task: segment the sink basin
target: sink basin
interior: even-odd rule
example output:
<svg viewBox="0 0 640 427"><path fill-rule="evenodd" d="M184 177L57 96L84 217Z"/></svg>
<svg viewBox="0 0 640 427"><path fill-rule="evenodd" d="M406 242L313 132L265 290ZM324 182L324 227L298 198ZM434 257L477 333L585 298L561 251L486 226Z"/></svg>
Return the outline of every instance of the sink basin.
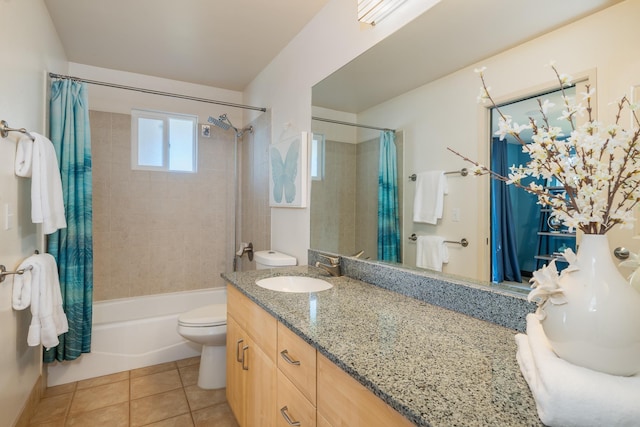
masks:
<svg viewBox="0 0 640 427"><path fill-rule="evenodd" d="M278 276L257 280L256 284L263 288L275 291L296 293L313 292L317 292L329 289L333 287L332 284L324 280L316 278L300 276Z"/></svg>

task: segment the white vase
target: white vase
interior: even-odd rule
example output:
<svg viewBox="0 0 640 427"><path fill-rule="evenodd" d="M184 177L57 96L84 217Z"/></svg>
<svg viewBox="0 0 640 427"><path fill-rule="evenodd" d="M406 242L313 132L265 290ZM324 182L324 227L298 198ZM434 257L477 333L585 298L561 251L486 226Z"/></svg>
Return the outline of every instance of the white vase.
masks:
<svg viewBox="0 0 640 427"><path fill-rule="evenodd" d="M582 238L577 254L577 271L566 272L560 276L560 285L568 303L555 305L548 301L542 309L547 315L541 323L554 352L561 358L573 364L613 375L627 376L640 373L640 295L618 271L613 260L606 235L593 235L585 234Z"/></svg>

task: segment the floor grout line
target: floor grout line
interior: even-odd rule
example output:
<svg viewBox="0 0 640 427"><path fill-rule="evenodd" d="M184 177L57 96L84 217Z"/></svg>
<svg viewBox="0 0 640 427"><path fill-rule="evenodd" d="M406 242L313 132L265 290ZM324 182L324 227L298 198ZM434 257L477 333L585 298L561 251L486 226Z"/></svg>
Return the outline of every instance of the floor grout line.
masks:
<svg viewBox="0 0 640 427"><path fill-rule="evenodd" d="M149 369L149 373L140 376L132 377L133 370L126 371L127 375L121 373L111 374L114 375L120 374L126 376L128 397L127 401L121 401L107 404L107 405L83 411L77 412L70 416L72 408L77 397L79 381L76 381L69 393L70 397L62 419L55 420L45 419L41 420L39 424L31 424L32 427L51 425L50 423L55 423L55 425L66 425L71 420L96 411L103 411L126 403L128 407L126 414L126 426L131 427L133 421L134 411L132 403L141 399L159 395L163 393L173 392L182 389L181 395L186 403L187 412L181 413L171 413L162 416L162 419L152 421L151 424L168 420L179 417L183 417L188 414L190 419L194 426L196 426L195 406L197 411L201 411L216 407L220 405L228 405L226 400L220 401L218 399L204 402L206 406L202 407L197 407L202 404L197 402L201 397L192 396L192 401L189 400L189 396L187 392L187 387L197 386L197 381L192 384L186 385L188 381L194 382L193 370L197 368L198 362L194 361L188 362L182 362L188 364L182 366L176 361L171 369L156 371ZM181 386L172 389L155 392L149 395L133 399L133 380L157 374L173 372L174 370L178 376ZM102 386L114 384L125 381L125 379L116 379L118 380L104 382L98 381L94 386L82 388L83 394L85 400L87 391ZM124 423L125 411L120 411L120 418ZM229 415L223 415L223 421L229 422ZM185 372L189 367L191 367L191 372ZM94 416L98 417L100 413L96 412ZM100 377L86 379L89 380L95 379ZM216 423L213 419L209 421ZM100 397L96 395L96 400ZM230 409L226 412L230 413ZM95 425L98 427L99 423Z"/></svg>

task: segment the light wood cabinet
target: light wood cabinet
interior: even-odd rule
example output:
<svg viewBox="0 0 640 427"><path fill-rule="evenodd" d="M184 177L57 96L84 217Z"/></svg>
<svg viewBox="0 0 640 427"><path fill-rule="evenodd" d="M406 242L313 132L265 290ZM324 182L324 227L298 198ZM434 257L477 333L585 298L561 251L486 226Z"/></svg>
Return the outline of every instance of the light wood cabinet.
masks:
<svg viewBox="0 0 640 427"><path fill-rule="evenodd" d="M289 427L293 426L306 427L316 427L316 408L287 377L282 371L278 370L277 406L278 410L278 414L276 415L278 427Z"/></svg>
<svg viewBox="0 0 640 427"><path fill-rule="evenodd" d="M228 287L227 343L227 399L236 418L241 427L275 427L276 387L276 372L275 355L277 332L277 324L274 318L233 288Z"/></svg>
<svg viewBox="0 0 640 427"><path fill-rule="evenodd" d="M302 427L386 427L390 426L401 427L414 425L325 357L321 355L310 345L232 286L227 286L227 397L229 405L241 427L288 427L295 425Z"/></svg>
<svg viewBox="0 0 640 427"><path fill-rule="evenodd" d="M345 426L360 427L385 427L392 426L396 427L413 426L411 422L392 408L325 357L318 353L317 360L317 408L318 416L324 418L323 422L334 427Z"/></svg>
<svg viewBox="0 0 640 427"><path fill-rule="evenodd" d="M312 405L316 405L316 350L284 325L280 323L278 325L278 332L277 363L278 367L309 401Z"/></svg>
<svg viewBox="0 0 640 427"><path fill-rule="evenodd" d="M316 350L280 322L278 325L278 343L277 347L278 387L277 407L279 414L277 418L279 427L297 426L302 427L316 427Z"/></svg>

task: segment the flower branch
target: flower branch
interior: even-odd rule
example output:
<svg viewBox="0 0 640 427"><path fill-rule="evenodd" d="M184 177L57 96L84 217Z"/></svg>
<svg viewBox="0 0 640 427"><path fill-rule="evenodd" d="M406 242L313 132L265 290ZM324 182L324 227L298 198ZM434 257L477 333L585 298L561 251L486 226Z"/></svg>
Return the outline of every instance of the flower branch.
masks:
<svg viewBox="0 0 640 427"><path fill-rule="evenodd" d="M606 126L593 119L592 100L596 90L587 85L582 98L586 105L576 103L567 95L565 88L572 85L570 76L558 72L555 64L551 63L551 67L558 81L563 101L563 111L560 119L570 123L571 132L568 137L562 134L562 129L551 125L548 113L553 104L548 101L538 100L538 108L542 119L540 123L530 116L528 124L520 125L502 112L492 97L484 76L484 68L477 70L482 83L478 101L484 103L489 102L499 114L498 135L502 141L508 135L513 136L530 158L525 166L512 166L507 178L449 148L449 150L474 166L474 175L489 175L493 178L518 187L537 196L539 204L550 206L553 212L570 230L579 229L588 234L604 234L617 224L630 227L634 220L633 210L640 200L640 122L636 113L638 106L632 104L626 96L618 101L614 124ZM562 192L551 192L549 187L536 184L523 185L521 180L527 177L542 179L549 183L559 183ZM625 131L620 125L623 112L627 108L631 111L634 124L637 128L632 132ZM524 140L520 133L529 128L534 132L530 142ZM578 126L575 121L586 114L586 122Z"/></svg>

